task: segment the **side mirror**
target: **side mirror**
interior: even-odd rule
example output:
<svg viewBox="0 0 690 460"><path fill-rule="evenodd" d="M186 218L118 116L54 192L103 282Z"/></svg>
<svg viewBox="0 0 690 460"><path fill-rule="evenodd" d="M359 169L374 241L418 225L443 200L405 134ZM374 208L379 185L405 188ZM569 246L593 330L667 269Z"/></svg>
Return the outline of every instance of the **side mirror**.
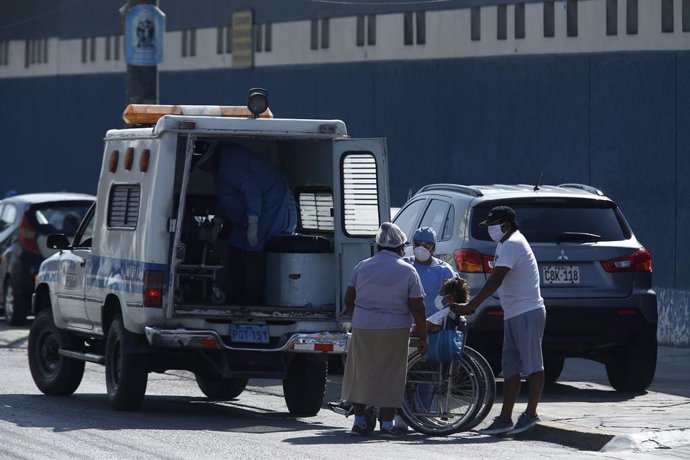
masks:
<svg viewBox="0 0 690 460"><path fill-rule="evenodd" d="M47 242L46 243L47 247L51 249L62 250L69 248L69 241L65 234L49 234L47 238Z"/></svg>

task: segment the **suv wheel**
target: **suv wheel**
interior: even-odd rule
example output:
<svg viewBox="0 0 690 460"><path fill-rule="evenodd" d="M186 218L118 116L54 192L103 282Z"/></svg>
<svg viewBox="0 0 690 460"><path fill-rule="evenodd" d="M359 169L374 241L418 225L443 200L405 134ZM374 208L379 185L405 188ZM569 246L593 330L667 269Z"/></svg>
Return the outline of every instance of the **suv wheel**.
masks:
<svg viewBox="0 0 690 460"><path fill-rule="evenodd" d="M327 368L327 360L325 356L316 355L296 354L289 365L283 381L284 398L291 414L301 416L313 416L318 413L322 404L326 386Z"/></svg>
<svg viewBox="0 0 690 460"><path fill-rule="evenodd" d="M30 330L28 341L28 355L30 370L34 381L40 391L47 395L68 395L73 393L79 386L84 373L85 362L80 360L65 357L59 354L59 349L80 350L80 345L72 334L55 327L50 307L43 309L36 317Z"/></svg>
<svg viewBox="0 0 690 460"><path fill-rule="evenodd" d="M27 316L27 306L25 301L17 296L11 279L7 279L5 282L4 291L4 304L5 316L7 323L14 326L18 326L24 324Z"/></svg>
<svg viewBox="0 0 690 460"><path fill-rule="evenodd" d="M652 383L655 373L657 358L657 345L655 340L653 345L647 348L639 347L630 347L613 354L606 364L606 369L609 381L612 387L618 391L629 392L640 392L646 390Z"/></svg>
<svg viewBox="0 0 690 460"><path fill-rule="evenodd" d="M197 373L195 375L196 381L200 389L210 400L221 401L225 401L234 399L240 395L244 390L249 379L244 377L228 378L223 378L215 376L209 376Z"/></svg>
<svg viewBox="0 0 690 460"><path fill-rule="evenodd" d="M124 327L122 317L119 315L114 318L109 330L106 343L105 364L106 385L110 404L114 409L126 411L139 409L143 401L147 384L148 372L145 366L145 360L143 356L126 352L129 348L129 343L132 339L131 334L126 331Z"/></svg>

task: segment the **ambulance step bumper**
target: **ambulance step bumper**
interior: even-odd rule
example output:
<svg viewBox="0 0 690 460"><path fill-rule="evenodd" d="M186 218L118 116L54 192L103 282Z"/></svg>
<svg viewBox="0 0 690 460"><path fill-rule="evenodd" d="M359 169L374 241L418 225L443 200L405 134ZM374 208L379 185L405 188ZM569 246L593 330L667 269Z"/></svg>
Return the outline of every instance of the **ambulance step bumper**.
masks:
<svg viewBox="0 0 690 460"><path fill-rule="evenodd" d="M172 348L218 349L228 351L275 352L318 353L334 353L338 354L345 353L347 349L349 334L336 332L304 333L291 334L285 341L281 340L281 345L272 347L268 344L264 345L227 344L215 330L203 330L181 329L167 330L154 327L145 327L145 333L148 343L153 347Z"/></svg>

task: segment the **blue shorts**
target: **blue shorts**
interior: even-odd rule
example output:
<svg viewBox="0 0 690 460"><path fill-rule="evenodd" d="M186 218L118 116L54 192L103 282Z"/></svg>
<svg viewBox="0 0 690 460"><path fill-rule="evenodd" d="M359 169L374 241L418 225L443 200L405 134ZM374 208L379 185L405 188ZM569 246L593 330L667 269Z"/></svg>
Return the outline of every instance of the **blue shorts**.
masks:
<svg viewBox="0 0 690 460"><path fill-rule="evenodd" d="M526 376L544 370L543 364L542 343L546 317L546 312L544 308L538 308L524 313L504 321L504 338L502 356L502 363L503 375L506 379L519 374Z"/></svg>

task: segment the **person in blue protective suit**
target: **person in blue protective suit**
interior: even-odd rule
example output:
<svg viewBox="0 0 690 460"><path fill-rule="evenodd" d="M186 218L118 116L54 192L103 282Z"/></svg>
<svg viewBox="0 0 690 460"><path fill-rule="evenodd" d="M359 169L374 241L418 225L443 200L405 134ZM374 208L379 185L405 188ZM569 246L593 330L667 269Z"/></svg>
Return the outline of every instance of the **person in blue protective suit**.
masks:
<svg viewBox="0 0 690 460"><path fill-rule="evenodd" d="M296 207L286 178L283 174L245 147L232 142L221 142L204 156L209 156L211 164L203 168L213 171L217 198L217 203L213 234L215 239L219 234L221 225L227 230L229 247L226 263L229 273L228 300L233 303L261 304L263 295L263 281L265 277L265 255L263 251L268 241L276 235L294 233L296 226ZM203 157L197 164L202 165L205 161Z"/></svg>
<svg viewBox="0 0 690 460"><path fill-rule="evenodd" d="M216 217L232 224L229 239L231 245L246 251L262 251L269 239L277 235L294 233L296 225L296 213L295 206L287 180L283 174L244 147L234 143L224 142L216 147L216 166L214 170L217 198Z"/></svg>

